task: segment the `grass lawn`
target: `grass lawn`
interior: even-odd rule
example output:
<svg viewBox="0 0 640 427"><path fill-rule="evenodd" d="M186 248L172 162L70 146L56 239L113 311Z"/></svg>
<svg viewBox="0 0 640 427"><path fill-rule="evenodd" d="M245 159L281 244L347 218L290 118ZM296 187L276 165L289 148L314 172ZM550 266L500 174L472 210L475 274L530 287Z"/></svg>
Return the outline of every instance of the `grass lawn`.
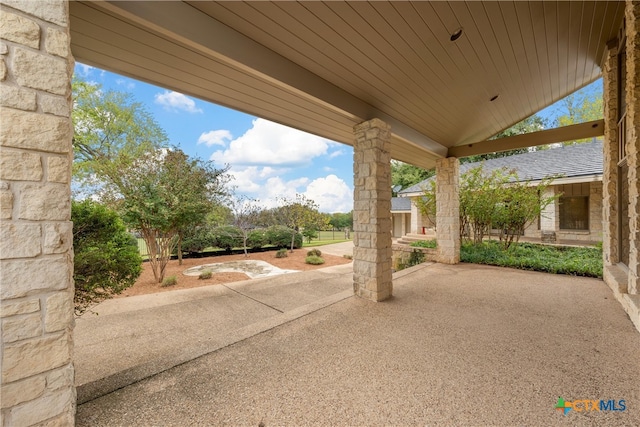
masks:
<svg viewBox="0 0 640 427"><path fill-rule="evenodd" d="M503 250L497 241L486 241L481 245L463 244L461 248L461 261L465 262L491 265L552 273L602 278L603 271L602 258L602 249L594 247L570 247L554 246L526 243L514 243L509 250Z"/></svg>

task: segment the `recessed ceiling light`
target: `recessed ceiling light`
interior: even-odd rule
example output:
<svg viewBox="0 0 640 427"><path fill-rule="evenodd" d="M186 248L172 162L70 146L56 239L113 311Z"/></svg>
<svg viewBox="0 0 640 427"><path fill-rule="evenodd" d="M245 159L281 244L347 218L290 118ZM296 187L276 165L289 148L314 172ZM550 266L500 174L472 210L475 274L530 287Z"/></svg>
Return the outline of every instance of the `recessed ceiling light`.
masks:
<svg viewBox="0 0 640 427"><path fill-rule="evenodd" d="M497 94L493 96L490 100L490 102L492 102L498 99L499 98L499 94Z"/></svg>
<svg viewBox="0 0 640 427"><path fill-rule="evenodd" d="M449 40L453 42L459 39L462 35L463 33L463 29L464 28L460 27L452 33Z"/></svg>

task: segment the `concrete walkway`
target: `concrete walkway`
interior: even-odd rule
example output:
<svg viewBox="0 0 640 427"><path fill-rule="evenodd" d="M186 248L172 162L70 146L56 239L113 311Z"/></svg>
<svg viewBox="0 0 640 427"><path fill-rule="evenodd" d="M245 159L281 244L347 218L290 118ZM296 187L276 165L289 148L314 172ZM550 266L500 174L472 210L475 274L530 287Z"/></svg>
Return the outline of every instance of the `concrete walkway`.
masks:
<svg viewBox="0 0 640 427"><path fill-rule="evenodd" d="M255 287L240 285L220 294L193 299L178 295L171 303L158 303L155 308L107 314L110 326L98 332L79 322L78 327L101 337L91 357L77 367L80 380L83 370L100 370L108 358L133 358L147 368L133 368L110 376L130 385L93 400L111 385L99 379L80 387L77 426L192 425L392 425L640 425L640 337L603 281L466 264L451 266L436 264L419 266L394 274L394 299L377 304L350 296L351 274L344 270L316 272L313 280L270 286L267 282ZM567 400L625 400L626 411L569 412L566 416L554 409L559 396ZM156 363L145 358L155 347L163 357ZM212 312L224 312L224 316L210 318ZM161 373L137 381L154 370ZM325 284L334 290L319 292ZM232 296L237 291L247 296Z"/></svg>

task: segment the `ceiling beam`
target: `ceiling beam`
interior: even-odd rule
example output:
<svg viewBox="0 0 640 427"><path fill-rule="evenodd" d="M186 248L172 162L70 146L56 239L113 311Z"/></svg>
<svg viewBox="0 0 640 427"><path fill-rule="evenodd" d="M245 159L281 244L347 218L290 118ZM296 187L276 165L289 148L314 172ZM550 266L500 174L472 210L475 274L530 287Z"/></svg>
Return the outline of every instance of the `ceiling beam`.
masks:
<svg viewBox="0 0 640 427"><path fill-rule="evenodd" d="M184 2L162 2L162 8L155 2L137 2L107 1L95 3L114 14L125 18L203 53L224 61L243 71L259 77L264 80L339 112L357 123L375 118L381 119L390 125L393 134L439 157L445 157L448 149L443 145L342 89L237 31Z"/></svg>
<svg viewBox="0 0 640 427"><path fill-rule="evenodd" d="M516 149L588 138L596 137L604 135L604 120L597 120L588 122L535 132L518 135L491 140L487 140L476 143L448 148L448 157L456 157L460 158L470 156L511 150Z"/></svg>

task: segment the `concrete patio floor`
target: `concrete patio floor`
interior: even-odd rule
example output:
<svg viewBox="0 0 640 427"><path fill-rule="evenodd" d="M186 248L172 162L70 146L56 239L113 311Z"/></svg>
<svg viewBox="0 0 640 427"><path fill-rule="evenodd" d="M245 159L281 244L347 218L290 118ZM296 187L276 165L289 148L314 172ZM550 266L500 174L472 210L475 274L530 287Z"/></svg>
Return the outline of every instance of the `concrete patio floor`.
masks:
<svg viewBox="0 0 640 427"><path fill-rule="evenodd" d="M640 425L640 336L603 281L467 264L454 265L431 264L416 267L394 274L394 299L377 304L348 295L334 282L336 293L317 299L325 301L317 306L291 304L283 312L256 322L277 322L239 335L234 343L175 366L78 406L77 426L179 426L200 425L379 425ZM625 400L626 411L570 411L566 416L554 408L559 396L567 400ZM349 284L351 275L339 271L334 279ZM131 347L151 345L139 343L133 335L128 343ZM202 344L203 337L194 337L190 345L197 347ZM201 327L212 330L218 327L205 321ZM192 311L191 316L202 316L205 311ZM172 338L160 336L155 339L168 341Z"/></svg>

